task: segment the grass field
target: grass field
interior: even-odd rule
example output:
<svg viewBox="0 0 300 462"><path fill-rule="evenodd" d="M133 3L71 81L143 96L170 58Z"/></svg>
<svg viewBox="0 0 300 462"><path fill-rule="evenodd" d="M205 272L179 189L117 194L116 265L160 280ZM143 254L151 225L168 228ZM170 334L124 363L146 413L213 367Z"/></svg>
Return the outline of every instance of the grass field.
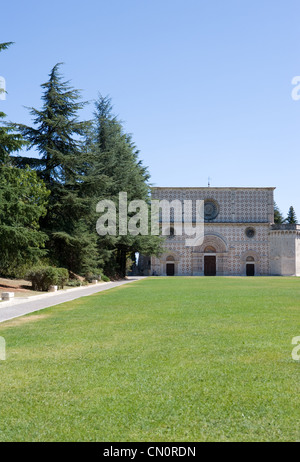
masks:
<svg viewBox="0 0 300 462"><path fill-rule="evenodd" d="M7 361L0 361L0 441L165 441L300 441L300 362L291 360L292 338L300 335L300 280L296 278L176 278L150 278L96 295L80 299L0 324L0 336L5 337L7 348Z"/></svg>

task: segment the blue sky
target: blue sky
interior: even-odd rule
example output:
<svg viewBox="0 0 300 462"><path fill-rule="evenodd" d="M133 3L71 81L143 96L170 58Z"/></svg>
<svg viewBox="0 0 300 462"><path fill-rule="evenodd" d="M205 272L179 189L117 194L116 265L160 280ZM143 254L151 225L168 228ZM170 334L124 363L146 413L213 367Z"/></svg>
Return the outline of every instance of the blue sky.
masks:
<svg viewBox="0 0 300 462"><path fill-rule="evenodd" d="M40 107L41 83L47 81L50 70L58 62L65 62L62 70L66 78L71 80L73 86L82 90L83 99L93 101L99 93L112 96L115 111L124 122L126 131L132 133L145 165L149 167L152 183L158 186L206 186L210 176L212 186L276 186L275 199L286 216L290 204L294 205L300 220L299 174L300 160L300 102L292 99L292 77L300 75L300 26L300 0L88 0L84 2L66 0L46 2L31 0L25 2L12 0L1 6L0 42L14 41L15 45L0 55L0 74L6 78L8 95L6 101L0 101L0 107L13 122L30 123L30 116L24 106ZM92 104L82 112L81 118L90 118L93 111Z"/></svg>

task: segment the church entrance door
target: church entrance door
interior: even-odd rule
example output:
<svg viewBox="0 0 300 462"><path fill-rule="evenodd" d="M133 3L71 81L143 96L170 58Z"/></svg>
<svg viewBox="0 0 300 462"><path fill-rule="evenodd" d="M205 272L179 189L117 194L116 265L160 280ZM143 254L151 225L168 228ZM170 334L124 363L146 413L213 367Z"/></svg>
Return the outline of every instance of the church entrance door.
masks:
<svg viewBox="0 0 300 462"><path fill-rule="evenodd" d="M246 267L246 275L249 276L255 276L255 265L253 264L247 264Z"/></svg>
<svg viewBox="0 0 300 462"><path fill-rule="evenodd" d="M207 276L216 276L216 256L204 256L204 275Z"/></svg>
<svg viewBox="0 0 300 462"><path fill-rule="evenodd" d="M166 272L167 276L174 276L175 274L175 267L174 263L167 263L166 266Z"/></svg>

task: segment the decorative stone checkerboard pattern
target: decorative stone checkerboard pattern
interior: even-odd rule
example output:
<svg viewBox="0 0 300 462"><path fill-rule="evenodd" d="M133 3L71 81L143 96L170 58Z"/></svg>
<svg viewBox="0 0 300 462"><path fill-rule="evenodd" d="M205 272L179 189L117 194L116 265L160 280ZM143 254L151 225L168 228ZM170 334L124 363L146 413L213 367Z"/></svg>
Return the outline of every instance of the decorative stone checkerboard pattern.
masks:
<svg viewBox="0 0 300 462"><path fill-rule="evenodd" d="M253 257L256 275L270 275L274 271L284 267L288 274L293 275L292 263L288 268L278 264L278 258L284 260L283 250L288 245L294 262L294 275L300 268L300 246L296 245L297 233L299 238L300 228L294 237L294 245L291 236L287 244L283 245L281 236L274 239L271 228L274 218L274 201L273 196L275 188L152 188L152 199L173 201L174 200L193 200L193 222L196 218L196 200L212 200L218 203L219 209L218 216L205 224L205 240L203 246L197 247L186 247L185 243L186 235L168 237L165 241L165 253L159 258L151 257L151 274L166 275L166 258L172 255L175 263L175 274L185 276L204 275L205 242L216 248L217 275L241 276L246 274L246 263L247 257ZM245 232L248 226L255 230L255 236L249 239ZM163 230L165 225L162 223Z"/></svg>

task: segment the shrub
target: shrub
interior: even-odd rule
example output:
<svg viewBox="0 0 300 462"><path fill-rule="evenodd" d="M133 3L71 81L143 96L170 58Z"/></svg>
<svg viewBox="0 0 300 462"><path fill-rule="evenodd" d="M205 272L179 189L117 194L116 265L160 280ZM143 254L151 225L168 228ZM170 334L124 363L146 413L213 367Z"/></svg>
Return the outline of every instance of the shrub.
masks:
<svg viewBox="0 0 300 462"><path fill-rule="evenodd" d="M81 287L79 286L83 285L81 281L76 279L72 279L74 280L70 280L67 282L67 286L70 287Z"/></svg>
<svg viewBox="0 0 300 462"><path fill-rule="evenodd" d="M63 268L56 268L58 278L57 282L58 288L64 289L63 288L67 283L69 280L69 273L67 269Z"/></svg>
<svg viewBox="0 0 300 462"><path fill-rule="evenodd" d="M90 272L92 271L85 273L85 279L90 283L94 280L101 280L102 278L101 273L99 272Z"/></svg>
<svg viewBox="0 0 300 462"><path fill-rule="evenodd" d="M38 267L34 268L27 273L26 279L30 280L32 284L32 289L38 291L47 291L51 285L57 285L58 279L56 268L49 266L45 267Z"/></svg>
<svg viewBox="0 0 300 462"><path fill-rule="evenodd" d="M51 286L56 285L61 288L65 285L68 280L68 271L64 268L57 268L50 266L44 267L37 267L33 269L27 273L26 278L31 281L33 290L40 291L48 291Z"/></svg>
<svg viewBox="0 0 300 462"><path fill-rule="evenodd" d="M85 275L85 280L90 283L94 280L98 280L99 281L101 280L105 282L109 282L110 280L108 277L102 274L101 270L95 270L93 271L87 272Z"/></svg>

